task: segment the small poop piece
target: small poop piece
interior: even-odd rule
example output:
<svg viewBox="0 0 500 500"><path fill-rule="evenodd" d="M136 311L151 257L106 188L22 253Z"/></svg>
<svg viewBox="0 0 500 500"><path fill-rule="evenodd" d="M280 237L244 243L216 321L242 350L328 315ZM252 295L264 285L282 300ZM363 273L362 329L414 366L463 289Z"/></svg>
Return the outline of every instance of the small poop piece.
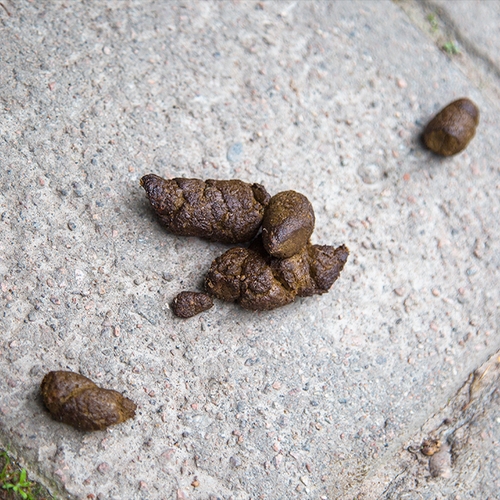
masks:
<svg viewBox="0 0 500 500"><path fill-rule="evenodd" d="M51 371L44 376L41 385L41 391L44 403L54 419L70 425L78 429L87 431L96 430L103 430L109 426L123 422L135 416L136 404L116 391L101 388L85 376L69 371Z"/></svg>
<svg viewBox="0 0 500 500"><path fill-rule="evenodd" d="M475 135L476 128L479 122L479 111L476 105L470 100L466 98L462 98L451 103L444 108L429 122L424 131L423 136L423 140L425 144L431 151L444 156L449 156L454 155L464 150Z"/></svg>
<svg viewBox="0 0 500 500"><path fill-rule="evenodd" d="M275 257L282 258L287 258L292 256L299 252L306 246L313 232L315 223L315 217L313 208L306 196L292 190L279 193L271 198L265 210L262 226L262 239L264 247L269 254Z"/></svg>
<svg viewBox="0 0 500 500"><path fill-rule="evenodd" d="M140 184L145 190L150 202L160 221L172 233L184 236L196 236L210 240L230 244L247 242L256 236L261 225L265 207L269 201L270 196L261 184L249 184L239 180L207 180L176 178L167 180L153 174L149 174L141 178Z"/></svg>
<svg viewBox="0 0 500 500"><path fill-rule="evenodd" d="M307 296L326 293L339 276L347 260L349 251L344 245L338 247L314 245L308 244L302 251L287 259L279 259L267 256L263 251L237 247L229 250L213 261L205 282L207 291L222 300L239 303L242 307L252 310L269 310L289 304L298 296Z"/></svg>
<svg viewBox="0 0 500 500"><path fill-rule="evenodd" d="M205 293L185 291L179 293L174 299L172 303L172 310L175 315L181 318L189 318L209 309L213 306L213 300L209 295Z"/></svg>

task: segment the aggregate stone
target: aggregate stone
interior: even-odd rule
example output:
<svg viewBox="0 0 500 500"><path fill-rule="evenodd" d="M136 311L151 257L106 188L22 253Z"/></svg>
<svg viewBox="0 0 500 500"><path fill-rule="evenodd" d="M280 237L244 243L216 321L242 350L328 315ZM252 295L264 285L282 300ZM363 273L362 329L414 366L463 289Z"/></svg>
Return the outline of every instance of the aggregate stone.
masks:
<svg viewBox="0 0 500 500"><path fill-rule="evenodd" d="M456 392L470 373L500 348L498 336L499 273L498 108L484 97L434 44L418 31L394 2L159 2L151 0L40 3L22 0L0 12L2 38L0 95L0 292L0 444L7 446L62 498L341 498L348 490L354 496L365 477L400 451L409 437ZM228 248L223 245L167 234L152 214L138 180L149 172L165 177L234 178L263 184L271 194L291 189L308 195L317 217L313 243L348 246L351 253L343 274L328 294L305 298L276 311L252 313L222 302L203 315L181 322L167 306L181 290L198 290L211 261ZM44 373L60 369L76 371L138 403L136 418L106 431L85 434L50 419L37 394ZM482 110L477 135L464 153L450 159L437 158L420 146L421 128L442 105L462 96L469 96ZM230 157L228 147L241 143L239 157ZM396 462L387 472L400 473Z"/></svg>

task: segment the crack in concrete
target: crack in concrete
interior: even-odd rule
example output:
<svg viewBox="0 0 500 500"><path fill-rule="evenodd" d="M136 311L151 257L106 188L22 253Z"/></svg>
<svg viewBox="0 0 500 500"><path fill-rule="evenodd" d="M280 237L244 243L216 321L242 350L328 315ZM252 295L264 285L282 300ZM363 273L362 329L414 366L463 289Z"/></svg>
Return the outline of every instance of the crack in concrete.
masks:
<svg viewBox="0 0 500 500"><path fill-rule="evenodd" d="M462 32L445 9L432 0L391 0L406 13L411 22L427 36L433 40L440 49L446 52L443 47L446 43L454 40L458 42L463 51L455 55L448 55L451 59L471 82L487 96L496 107L500 109L500 69L487 53L482 50ZM435 29L430 25L429 16L436 16Z"/></svg>

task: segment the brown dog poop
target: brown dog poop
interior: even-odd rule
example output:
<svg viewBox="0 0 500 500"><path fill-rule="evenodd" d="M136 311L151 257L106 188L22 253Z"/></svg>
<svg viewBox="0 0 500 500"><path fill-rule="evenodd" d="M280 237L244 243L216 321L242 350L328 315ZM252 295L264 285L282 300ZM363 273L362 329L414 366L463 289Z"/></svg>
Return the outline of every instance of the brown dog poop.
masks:
<svg viewBox="0 0 500 500"><path fill-rule="evenodd" d="M243 308L254 310L270 310L291 303L296 296L303 297L327 292L339 276L347 260L349 251L344 245L337 247L307 244L300 252L287 259L274 258L259 250L257 245L252 248L232 248L213 261L205 281L207 291L222 300L239 303Z"/></svg>
<svg viewBox="0 0 500 500"><path fill-rule="evenodd" d="M265 210L262 226L262 239L265 250L273 257L284 258L288 258L299 252L306 246L313 232L315 223L315 217L313 208L306 196L291 190L281 192L271 198Z"/></svg>
<svg viewBox="0 0 500 500"><path fill-rule="evenodd" d="M232 248L213 261L205 280L206 293L182 292L176 296L172 304L172 312L180 318L189 318L213 306L211 295L226 301L237 302L243 307L252 310L270 310L290 303L297 297L326 293L339 276L348 258L349 250L343 245L337 248L330 246L313 245L309 242L315 226L315 216L313 208L307 197L293 190L283 191L271 197L262 185L246 183L240 180L164 179L151 173L141 178L140 184L145 190L151 204L161 223L174 234L186 236L196 236L223 243L232 244L252 242L249 248Z"/></svg>
<svg viewBox="0 0 500 500"><path fill-rule="evenodd" d="M123 422L135 416L136 404L116 391L101 388L85 376L69 371L51 371L44 376L41 385L41 392L44 403L54 419L70 425L78 429L87 431L98 430L103 430L109 426Z"/></svg>
<svg viewBox="0 0 500 500"><path fill-rule="evenodd" d="M168 230L175 234L185 236L196 236L213 241L231 244L247 242L253 239L259 231L264 214L264 208L268 204L270 196L261 184L249 184L239 180L207 180L176 178L167 180L153 174L149 174L141 178L140 184L145 190L150 202L160 221Z"/></svg>
<svg viewBox="0 0 500 500"><path fill-rule="evenodd" d="M174 299L171 306L174 314L181 318L189 318L209 309L214 305L211 297L207 293L184 291L178 294Z"/></svg>
<svg viewBox="0 0 500 500"><path fill-rule="evenodd" d="M476 105L470 100L466 98L462 98L451 103L441 110L427 125L423 133L423 140L426 146L435 153L445 156L449 156L454 155L464 150L468 145L474 136L479 120L479 111Z"/></svg>

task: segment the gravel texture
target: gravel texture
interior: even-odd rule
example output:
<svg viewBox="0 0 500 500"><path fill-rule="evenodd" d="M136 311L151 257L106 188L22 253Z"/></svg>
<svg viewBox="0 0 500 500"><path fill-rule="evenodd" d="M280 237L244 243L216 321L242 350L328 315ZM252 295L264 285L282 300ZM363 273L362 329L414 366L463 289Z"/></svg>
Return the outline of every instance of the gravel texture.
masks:
<svg viewBox="0 0 500 500"><path fill-rule="evenodd" d="M426 2L429 8L433 9L443 21L453 27L459 34L459 43L466 45L468 50L472 50L480 57L491 63L498 74L500 74L500 59L498 33L498 27L500 24L500 0L490 0L485 4L476 0L461 0L457 3L450 0L430 0Z"/></svg>
<svg viewBox="0 0 500 500"><path fill-rule="evenodd" d="M499 350L499 103L490 101L392 2L147 1L19 2L0 5L0 298L0 445L10 445L18 460L62 498L133 499L334 499L348 495L376 499L402 470L408 441L455 395L471 373ZM308 196L317 217L312 243L349 246L351 257L329 294L301 299L276 311L253 313L223 302L189 321L175 318L168 305L181 290L199 290L212 260L228 248L224 245L168 234L155 219L138 181L149 172L165 177L234 178L263 184L271 194L292 189ZM45 372L70 369L122 393L138 404L136 418L102 432L84 433L50 419L38 391ZM448 102L467 95L482 111L476 137L462 154L444 160L423 149L419 136L427 121ZM499 472L482 466L476 483L492 484ZM498 435L498 418L489 421L485 399L483 427ZM491 399L492 415L498 415L498 401Z"/></svg>

